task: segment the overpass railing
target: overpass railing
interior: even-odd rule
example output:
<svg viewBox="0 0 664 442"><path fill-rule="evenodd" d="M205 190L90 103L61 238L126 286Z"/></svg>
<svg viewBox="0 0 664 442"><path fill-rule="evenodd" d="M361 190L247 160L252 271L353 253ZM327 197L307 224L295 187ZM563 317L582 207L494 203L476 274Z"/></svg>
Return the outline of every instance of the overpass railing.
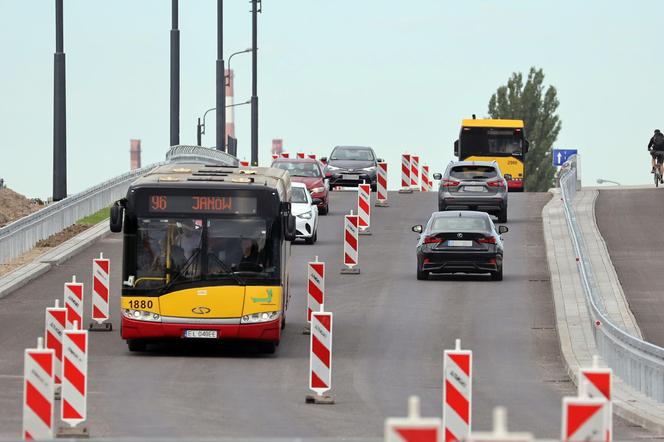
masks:
<svg viewBox="0 0 664 442"><path fill-rule="evenodd" d="M575 253L579 258L577 266L593 323L594 337L599 353L616 375L633 388L659 402L664 402L664 348L645 341L626 332L610 320L600 294L600 290L595 277L581 230L577 222L575 211L572 203L577 191L577 158L573 155L564 166L559 175L564 211Z"/></svg>
<svg viewBox="0 0 664 442"><path fill-rule="evenodd" d="M87 189L79 193L50 204L42 209L0 228L0 265L8 262L33 248L37 242L63 230L74 224L79 220L109 206L115 201L124 197L130 184L137 178L153 169L162 163L158 163L128 172Z"/></svg>
<svg viewBox="0 0 664 442"><path fill-rule="evenodd" d="M198 146L184 145L172 146L166 156L166 160L170 162L198 162L215 164L234 167L239 165L237 158L225 152L210 148Z"/></svg>

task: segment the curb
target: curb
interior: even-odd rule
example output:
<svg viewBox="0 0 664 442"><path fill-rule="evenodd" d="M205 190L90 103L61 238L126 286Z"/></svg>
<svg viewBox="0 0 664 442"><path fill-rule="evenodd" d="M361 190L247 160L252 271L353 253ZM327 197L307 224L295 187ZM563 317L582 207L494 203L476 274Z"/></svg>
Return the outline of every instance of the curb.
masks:
<svg viewBox="0 0 664 442"><path fill-rule="evenodd" d="M31 281L39 277L50 270L51 268L62 264L88 246L93 242L110 234L108 219L106 219L75 236L37 258L30 263L24 265L0 278L0 299L4 298L16 290L26 285Z"/></svg>
<svg viewBox="0 0 664 442"><path fill-rule="evenodd" d="M556 325L563 362L568 375L573 382L578 385L578 373L581 366L588 367L592 365L592 356L599 353L595 344L592 322L586 302L566 221L564 217L561 198L557 189L552 189L553 197L544 207L542 211L543 226L547 257L555 308ZM614 414L659 435L664 434L664 404L659 403L632 388L614 375L613 395ZM577 213L577 219L581 216L590 214ZM604 257L609 263L611 257ZM600 365L607 365L601 360ZM596 222L593 215L592 222Z"/></svg>

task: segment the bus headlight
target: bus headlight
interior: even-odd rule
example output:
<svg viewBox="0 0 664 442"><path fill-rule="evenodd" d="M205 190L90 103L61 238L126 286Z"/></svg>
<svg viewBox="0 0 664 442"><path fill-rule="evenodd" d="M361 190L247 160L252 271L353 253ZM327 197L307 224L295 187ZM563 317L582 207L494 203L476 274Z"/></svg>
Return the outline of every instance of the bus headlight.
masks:
<svg viewBox="0 0 664 442"><path fill-rule="evenodd" d="M272 312L267 312L255 313L250 315L246 315L242 316L241 321L242 324L247 324L256 323L267 322L275 320L279 318L280 312L278 311L274 311Z"/></svg>
<svg viewBox="0 0 664 442"><path fill-rule="evenodd" d="M312 215L312 212L310 211L308 212L307 212L297 215L299 218L306 219L311 219Z"/></svg>
<svg viewBox="0 0 664 442"><path fill-rule="evenodd" d="M129 319L141 321L156 322L161 322L161 318L159 314L151 312L138 310L128 309L122 309L123 316Z"/></svg>

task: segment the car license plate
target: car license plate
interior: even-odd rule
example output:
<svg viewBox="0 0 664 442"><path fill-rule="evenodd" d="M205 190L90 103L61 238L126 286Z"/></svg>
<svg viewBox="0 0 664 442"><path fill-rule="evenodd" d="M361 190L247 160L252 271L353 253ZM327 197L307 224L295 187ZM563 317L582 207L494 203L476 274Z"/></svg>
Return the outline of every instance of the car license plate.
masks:
<svg viewBox="0 0 664 442"><path fill-rule="evenodd" d="M342 175L344 180L351 180L355 181L360 179L359 175L355 175L346 174Z"/></svg>
<svg viewBox="0 0 664 442"><path fill-rule="evenodd" d="M469 240L448 240L448 246L453 247L472 247L473 241Z"/></svg>
<svg viewBox="0 0 664 442"><path fill-rule="evenodd" d="M184 338L195 338L210 339L214 339L218 338L218 330L184 330Z"/></svg>
<svg viewBox="0 0 664 442"><path fill-rule="evenodd" d="M486 188L482 186L464 186L464 191L469 192L485 192L486 190Z"/></svg>

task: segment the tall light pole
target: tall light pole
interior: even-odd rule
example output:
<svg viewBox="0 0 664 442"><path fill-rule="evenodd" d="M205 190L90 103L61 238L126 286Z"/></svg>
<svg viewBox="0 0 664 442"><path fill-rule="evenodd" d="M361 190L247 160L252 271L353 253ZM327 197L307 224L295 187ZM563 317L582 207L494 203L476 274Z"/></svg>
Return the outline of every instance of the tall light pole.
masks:
<svg viewBox="0 0 664 442"><path fill-rule="evenodd" d="M172 28L170 32L170 146L179 145L179 134L180 130L179 126L180 88L180 44L178 24L178 0L172 0Z"/></svg>
<svg viewBox="0 0 664 442"><path fill-rule="evenodd" d="M67 172L66 149L66 76L63 31L63 0L55 0L56 36L56 47L54 55L54 92L53 137L53 201L58 201L67 197Z"/></svg>
<svg viewBox="0 0 664 442"><path fill-rule="evenodd" d="M251 52L253 51L253 48L247 48L247 49L240 51L235 52L230 55L229 57L228 66L228 70L231 71L231 63L233 56L240 54ZM226 75L226 86L230 85L230 75Z"/></svg>
<svg viewBox="0 0 664 442"><path fill-rule="evenodd" d="M225 109L225 70L223 56L223 0L217 0L217 49L216 72L216 109ZM226 151L226 119L225 112L216 112L216 150Z"/></svg>
<svg viewBox="0 0 664 442"><path fill-rule="evenodd" d="M251 165L256 166L258 165L258 107L257 84L257 15L260 11L259 4L261 4L261 0L251 0L252 4L252 85L251 108Z"/></svg>

